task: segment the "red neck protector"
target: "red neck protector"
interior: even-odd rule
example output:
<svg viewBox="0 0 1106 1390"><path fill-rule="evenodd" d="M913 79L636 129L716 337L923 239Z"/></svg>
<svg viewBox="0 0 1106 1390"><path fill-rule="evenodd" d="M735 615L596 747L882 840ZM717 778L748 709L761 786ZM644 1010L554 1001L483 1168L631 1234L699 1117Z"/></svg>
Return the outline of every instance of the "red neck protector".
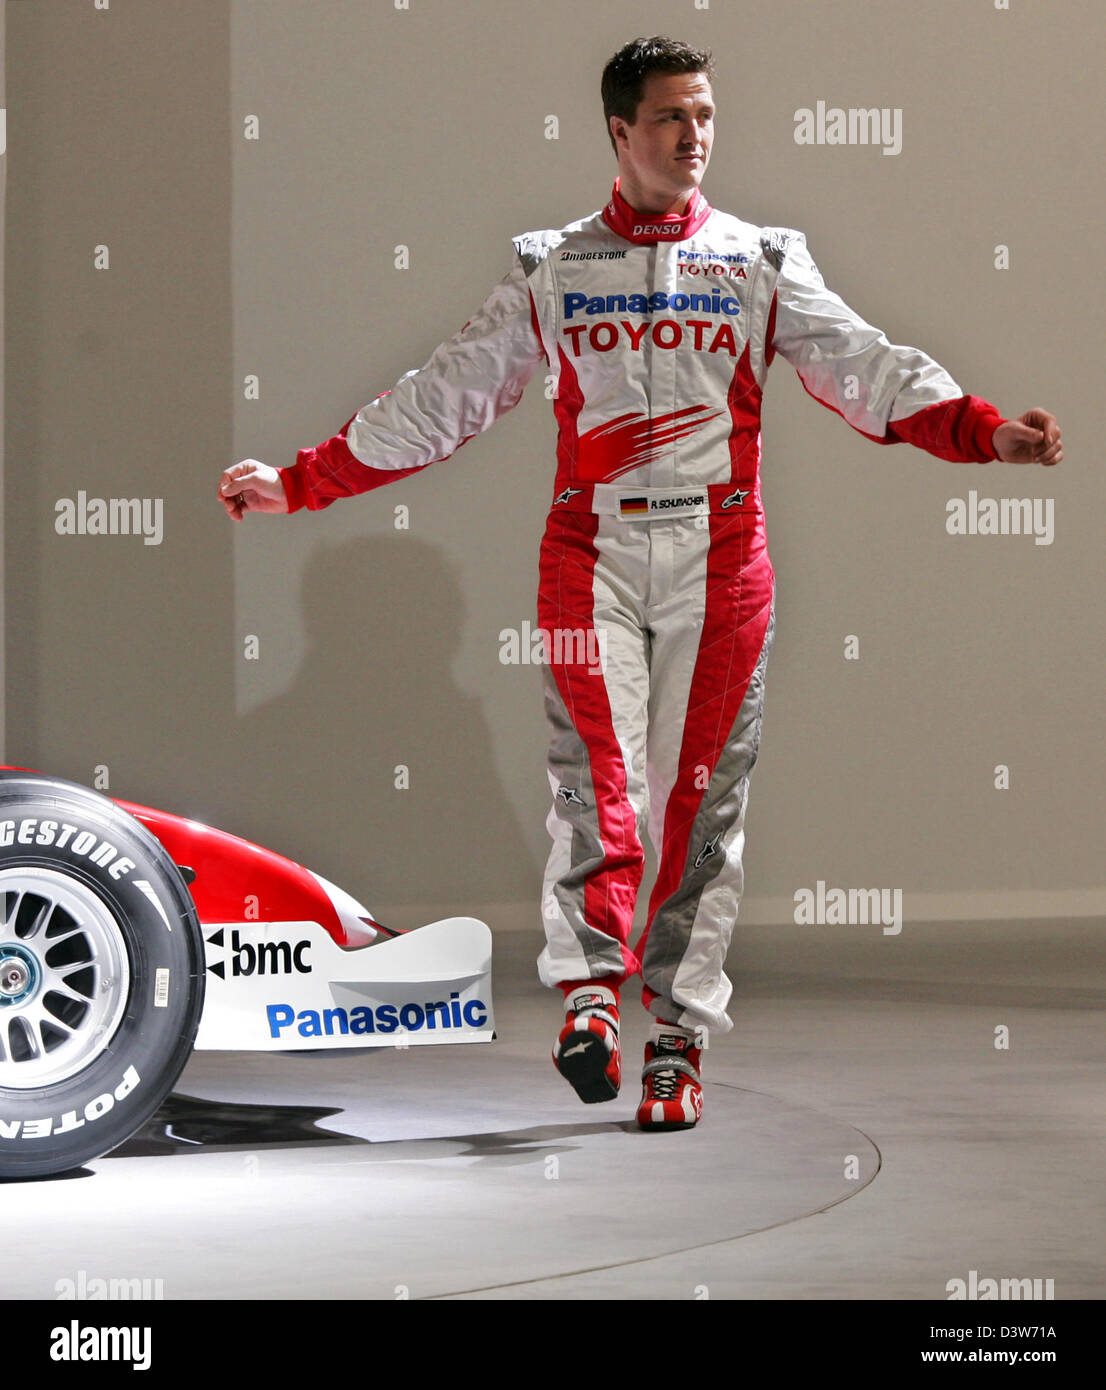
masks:
<svg viewBox="0 0 1106 1390"><path fill-rule="evenodd" d="M694 189L684 214L671 213L660 215L642 214L634 210L620 193L620 179L616 179L610 201L602 213L603 220L616 234L635 244L651 244L686 240L701 228L710 216L712 209L698 189Z"/></svg>

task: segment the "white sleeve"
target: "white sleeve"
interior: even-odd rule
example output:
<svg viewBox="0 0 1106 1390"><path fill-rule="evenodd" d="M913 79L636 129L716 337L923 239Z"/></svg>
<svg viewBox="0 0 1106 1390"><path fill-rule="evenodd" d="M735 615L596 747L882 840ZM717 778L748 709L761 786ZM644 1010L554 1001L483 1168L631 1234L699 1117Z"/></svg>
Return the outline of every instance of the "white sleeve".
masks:
<svg viewBox="0 0 1106 1390"><path fill-rule="evenodd" d="M964 393L943 367L917 348L890 344L882 332L864 320L826 286L809 253L803 234L789 229L766 229L762 240L767 258L778 267L774 330L770 345L795 367L808 393L843 416L856 430L882 440L890 422L904 419L931 405L960 398Z"/></svg>
<svg viewBox="0 0 1106 1390"><path fill-rule="evenodd" d="M404 375L394 388L363 407L349 424L345 440L354 456L374 470L415 469L447 457L516 404L543 357L542 347L533 325L530 295L522 264L517 259L513 268L491 293L475 316L452 338L438 347L424 366Z"/></svg>

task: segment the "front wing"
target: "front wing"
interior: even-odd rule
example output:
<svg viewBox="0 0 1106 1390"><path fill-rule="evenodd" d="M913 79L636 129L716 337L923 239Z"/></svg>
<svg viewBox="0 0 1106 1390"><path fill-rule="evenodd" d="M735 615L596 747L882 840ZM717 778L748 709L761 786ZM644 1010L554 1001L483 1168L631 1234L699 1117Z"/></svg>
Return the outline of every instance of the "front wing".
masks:
<svg viewBox="0 0 1106 1390"><path fill-rule="evenodd" d="M269 1051L330 1048L392 1047L490 1041L495 1033L491 986L491 932L484 923L472 918L449 918L358 949L341 949L327 930L313 922L203 924L207 965L205 1005L195 1045L198 1050Z"/></svg>

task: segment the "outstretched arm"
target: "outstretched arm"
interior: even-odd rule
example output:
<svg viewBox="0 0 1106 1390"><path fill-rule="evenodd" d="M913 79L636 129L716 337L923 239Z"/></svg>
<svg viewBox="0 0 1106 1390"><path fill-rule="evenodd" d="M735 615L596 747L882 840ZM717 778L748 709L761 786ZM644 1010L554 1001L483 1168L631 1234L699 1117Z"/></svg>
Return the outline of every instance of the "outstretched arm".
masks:
<svg viewBox="0 0 1106 1390"><path fill-rule="evenodd" d="M826 286L799 232L776 232L767 245L779 267L767 332L768 358L777 351L795 367L806 390L867 437L882 444L908 442L939 457L958 462L1010 461L1055 464L1062 456L1059 425L1049 412L1034 409L1017 420L1005 420L993 405L979 397L966 395L943 367L919 349L890 344L883 333L860 317Z"/></svg>
<svg viewBox="0 0 1106 1390"><path fill-rule="evenodd" d="M493 290L480 309L458 334L438 347L424 367L406 374L395 386L362 408L335 437L316 447L299 451L295 465L280 471L290 509L326 507L336 498L357 494L407 476L449 456L516 404L544 355L534 324L530 293L521 264L517 260L512 270Z"/></svg>
<svg viewBox="0 0 1106 1390"><path fill-rule="evenodd" d="M362 408L335 436L312 448L301 449L293 466L276 469L249 459L225 471L220 480L219 495L229 515L238 521L248 511L277 512L325 508L334 501L398 480L450 455L517 403L544 354L536 326L528 287L522 266L518 261L461 331L437 348L424 367L408 373L393 387Z"/></svg>

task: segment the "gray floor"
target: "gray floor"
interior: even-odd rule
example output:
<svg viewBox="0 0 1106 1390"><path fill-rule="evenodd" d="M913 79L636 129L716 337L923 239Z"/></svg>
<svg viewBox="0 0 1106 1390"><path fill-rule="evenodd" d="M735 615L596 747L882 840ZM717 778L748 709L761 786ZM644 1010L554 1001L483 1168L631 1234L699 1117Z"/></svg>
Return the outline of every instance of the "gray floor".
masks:
<svg viewBox="0 0 1106 1390"><path fill-rule="evenodd" d="M10 1187L5 1247L22 1251L0 1271L0 1297L53 1299L63 1279L158 1279L164 1298L869 1299L945 1299L952 1278L1053 1279L1056 1300L1106 1298L1104 1185L1106 944L1097 921L907 926L894 938L873 927L746 928L733 954L736 1029L705 1054L706 1118L696 1132L643 1136L632 1127L644 1016L635 1002L626 1010L631 1079L618 1102L584 1108L547 1061L556 1001L533 981L534 940L504 916L496 928L497 1043L309 1059L197 1053L179 1082L166 1127L152 1128L83 1176ZM995 1048L996 1029L1009 1029L1009 1048Z"/></svg>

